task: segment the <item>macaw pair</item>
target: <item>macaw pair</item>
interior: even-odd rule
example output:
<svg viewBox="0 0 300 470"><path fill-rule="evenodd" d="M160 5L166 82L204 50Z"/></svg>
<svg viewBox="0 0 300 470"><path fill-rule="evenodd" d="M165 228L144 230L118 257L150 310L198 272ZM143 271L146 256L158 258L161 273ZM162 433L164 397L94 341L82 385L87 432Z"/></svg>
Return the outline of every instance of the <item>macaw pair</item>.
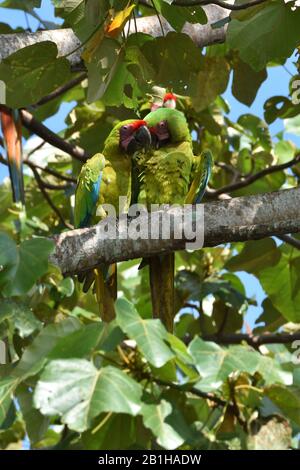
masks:
<svg viewBox="0 0 300 470"><path fill-rule="evenodd" d="M212 160L210 152L206 152L200 157L194 157L190 132L184 114L175 109L176 103L174 95L167 94L164 100L164 106L151 112L142 120L120 122L115 126L106 140L102 154L97 154L84 165L79 176L76 194L75 215L75 226L82 227L92 225L106 215L100 211L103 203L112 204L118 209L119 196L127 195L128 208L132 203L141 202L150 208L151 204L173 204L198 203L203 195L211 172ZM174 307L174 253L152 257L146 260L149 266L153 316L161 319L169 331L173 330ZM116 297L116 267L99 266L89 278L85 278L84 290L88 290L95 277L95 289L102 319L109 322L114 316L114 301Z"/></svg>

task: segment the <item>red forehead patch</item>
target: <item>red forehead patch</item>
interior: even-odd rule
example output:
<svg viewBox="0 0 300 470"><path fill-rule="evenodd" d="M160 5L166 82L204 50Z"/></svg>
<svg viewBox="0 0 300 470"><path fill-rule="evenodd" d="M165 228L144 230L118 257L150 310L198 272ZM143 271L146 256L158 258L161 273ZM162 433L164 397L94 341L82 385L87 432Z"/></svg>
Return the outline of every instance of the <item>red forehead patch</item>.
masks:
<svg viewBox="0 0 300 470"><path fill-rule="evenodd" d="M138 120L134 121L131 125L133 128L135 130L139 129L142 126L147 126L147 123L143 120Z"/></svg>
<svg viewBox="0 0 300 470"><path fill-rule="evenodd" d="M176 97L174 94L169 92L170 93L166 93L163 99L163 102L165 102L169 100L175 100L175 102L177 98Z"/></svg>

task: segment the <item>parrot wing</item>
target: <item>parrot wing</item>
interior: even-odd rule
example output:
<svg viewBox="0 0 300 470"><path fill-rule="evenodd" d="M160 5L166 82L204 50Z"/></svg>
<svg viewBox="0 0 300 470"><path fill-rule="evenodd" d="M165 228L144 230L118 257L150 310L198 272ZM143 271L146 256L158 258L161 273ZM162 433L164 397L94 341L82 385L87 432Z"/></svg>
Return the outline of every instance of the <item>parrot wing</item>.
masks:
<svg viewBox="0 0 300 470"><path fill-rule="evenodd" d="M74 219L75 227L80 228L86 227L91 225L96 214L97 206L100 190L103 171L105 167L105 159L103 155L99 153L97 153L83 165L78 180L75 197L75 206Z"/></svg>
<svg viewBox="0 0 300 470"><path fill-rule="evenodd" d="M185 200L185 204L198 204L202 199L206 189L212 170L213 162L212 153L208 150L202 153L200 157L194 157L194 174L191 186Z"/></svg>

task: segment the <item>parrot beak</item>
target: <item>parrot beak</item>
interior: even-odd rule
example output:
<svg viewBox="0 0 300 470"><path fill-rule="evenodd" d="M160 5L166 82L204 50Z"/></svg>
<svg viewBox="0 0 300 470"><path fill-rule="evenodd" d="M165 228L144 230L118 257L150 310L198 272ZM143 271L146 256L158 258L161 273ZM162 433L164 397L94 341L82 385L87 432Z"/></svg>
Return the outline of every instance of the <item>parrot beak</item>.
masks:
<svg viewBox="0 0 300 470"><path fill-rule="evenodd" d="M127 129L125 129L125 136L121 129L120 140L120 146L126 153L130 155L141 149L148 149L151 145L151 134L146 124L139 125L135 130L127 135L126 133Z"/></svg>
<svg viewBox="0 0 300 470"><path fill-rule="evenodd" d="M134 135L134 140L136 145L136 149L147 149L151 147L152 140L151 138L151 134L147 126L143 125L138 128Z"/></svg>

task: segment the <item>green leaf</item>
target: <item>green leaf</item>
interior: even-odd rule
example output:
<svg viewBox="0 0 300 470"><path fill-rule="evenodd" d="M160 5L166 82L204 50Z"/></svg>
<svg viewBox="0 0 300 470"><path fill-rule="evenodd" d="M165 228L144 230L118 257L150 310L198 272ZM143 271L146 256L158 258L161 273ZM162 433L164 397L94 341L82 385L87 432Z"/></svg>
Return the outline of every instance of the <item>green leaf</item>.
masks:
<svg viewBox="0 0 300 470"><path fill-rule="evenodd" d="M167 344L168 334L160 320L145 320L139 316L133 305L125 299L118 299L116 303L116 320L121 329L127 334L129 338L135 340L139 348L147 360L155 367L160 367L174 357L174 355Z"/></svg>
<svg viewBox="0 0 300 470"><path fill-rule="evenodd" d="M26 107L35 103L40 99L71 79L70 64L66 58L57 57L58 51L55 43L48 41L44 41L21 49L3 60L0 65L0 79L6 83L6 97L7 105L13 108L17 108Z"/></svg>
<svg viewBox="0 0 300 470"><path fill-rule="evenodd" d="M81 323L75 318L71 317L57 324L52 324L45 327L43 329L26 349L23 354L22 357L12 373L14 377L23 378L31 375L35 375L43 366L46 361L47 356L54 348L61 338L67 337L75 331L80 329Z"/></svg>
<svg viewBox="0 0 300 470"><path fill-rule="evenodd" d="M4 425L5 421L7 417L8 412L12 403L12 394L15 387L15 379L13 379L9 377L8 377L1 380L0 381L0 430Z"/></svg>
<svg viewBox="0 0 300 470"><path fill-rule="evenodd" d="M81 433L90 427L94 418L103 412L127 413L134 416L140 412L142 389L140 385L122 371L114 367L108 366L98 370L92 363L85 360L53 360L46 366L36 387L34 397L35 406L44 414L52 416L61 415L63 423L67 424L69 428Z"/></svg>
<svg viewBox="0 0 300 470"><path fill-rule="evenodd" d="M48 271L48 258L54 249L54 242L45 238L33 238L33 239L23 241L19 248L19 261L16 273L13 281L10 286L5 289L5 295L18 296L24 294L30 290L38 279Z"/></svg>
<svg viewBox="0 0 300 470"><path fill-rule="evenodd" d="M291 446L292 430L287 420L284 419L278 416L274 416L274 417L252 421L250 427L250 434L247 440L247 449L252 450L288 450Z"/></svg>
<svg viewBox="0 0 300 470"><path fill-rule="evenodd" d="M232 346L225 349L214 343L210 342L206 342L196 336L189 346L189 350L195 361L196 367L202 378L195 386L203 391L209 391L219 388L232 372L239 371L245 372L252 375L256 372L260 373L267 384L275 382L291 384L292 378L291 373L281 370L279 364L277 364L271 359L263 356L250 348L248 349L242 346Z"/></svg>
<svg viewBox="0 0 300 470"><path fill-rule="evenodd" d="M228 83L230 68L228 62L222 57L214 56L216 57L204 57L204 59L201 68L196 77L193 84L193 89L191 93L192 102L194 107L198 112L204 109L216 99L218 95L225 91Z"/></svg>
<svg viewBox="0 0 300 470"><path fill-rule="evenodd" d="M28 387L22 384L18 387L17 392L17 398L22 414L22 416L25 422L26 432L32 444L33 444L41 440L44 436L48 428L49 424L49 419L45 417L37 410L33 406L33 394L32 390Z"/></svg>
<svg viewBox="0 0 300 470"><path fill-rule="evenodd" d="M132 444L135 443L139 449L146 448L141 443L145 433L142 434L136 422L136 418L129 415L119 414L112 414L107 421L103 416L99 416L100 426L99 430L96 430L98 424L95 422L95 428L87 431L82 434L82 439L85 450L116 450L132 448ZM150 433L149 432L148 442L150 441L149 437Z"/></svg>
<svg viewBox="0 0 300 470"><path fill-rule="evenodd" d="M41 4L41 0L26 0L26 2L23 1L25 0L4 0L4 1L0 3L0 7L2 8L6 8L17 9L28 11L32 10L34 8L40 8Z"/></svg>
<svg viewBox="0 0 300 470"><path fill-rule="evenodd" d="M256 72L246 63L241 60L233 60L233 72L232 92L233 96L242 103L250 106L253 102L256 96L258 90L261 84L266 80L267 76L267 72L265 68L258 72Z"/></svg>
<svg viewBox="0 0 300 470"><path fill-rule="evenodd" d="M1 232L0 235L0 287L3 287L12 281L15 275L17 269L17 265L19 261L19 258L16 244L9 236Z"/></svg>
<svg viewBox="0 0 300 470"><path fill-rule="evenodd" d="M42 324L34 315L30 308L26 304L22 303L18 303L12 300L3 300L0 305L0 323L5 320L9 322L12 331L17 330L20 336L24 338L30 335L35 331L41 328Z"/></svg>
<svg viewBox="0 0 300 470"><path fill-rule="evenodd" d="M159 404L155 405L149 404L144 404L141 411L143 418L144 425L153 432L153 433L157 438L157 443L162 447L166 449L171 450L175 449L183 444L184 440L176 430L167 423L165 419L172 413L172 405L168 402L166 400L162 400Z"/></svg>
<svg viewBox="0 0 300 470"><path fill-rule="evenodd" d="M227 41L231 48L239 51L241 59L250 65L253 69L258 71L264 68L270 60L281 62L292 54L293 50L298 46L300 39L300 35L298 26L300 18L300 11L297 7L293 12L291 9L291 5L280 2L271 2L261 9L255 15L243 21L239 21L234 19L229 23L227 34Z"/></svg>
<svg viewBox="0 0 300 470"><path fill-rule="evenodd" d="M284 415L290 419L296 424L300 425L300 391L299 387L285 387L281 385L275 384L267 388L265 391L266 396L279 408L280 408Z"/></svg>
<svg viewBox="0 0 300 470"><path fill-rule="evenodd" d="M296 136L300 136L300 114L292 118L284 119L284 124L285 132L296 135Z"/></svg>
<svg viewBox="0 0 300 470"><path fill-rule="evenodd" d="M295 257L289 256L293 249L292 247L287 253L283 253L276 267L269 267L260 271L259 276L260 283L276 309L289 321L296 322L296 323L300 321L300 312L299 308L300 296L300 257Z"/></svg>
<svg viewBox="0 0 300 470"><path fill-rule="evenodd" d="M237 255L227 261L225 267L231 271L245 271L249 273L258 274L267 267L272 267L278 264L281 257L281 253L273 239L267 237L267 239L251 241L246 242L242 251Z"/></svg>
<svg viewBox="0 0 300 470"><path fill-rule="evenodd" d="M191 23L198 23L203 24L207 23L207 17L204 10L200 6L187 7L171 5L172 1L160 0L153 0L156 9L169 23L176 31L180 32L186 22Z"/></svg>
<svg viewBox="0 0 300 470"><path fill-rule="evenodd" d="M90 354L90 353L96 346L101 336L103 328L103 324L91 324L84 327L77 331L75 331L69 335L58 340L57 343L48 356L49 359L55 359L76 358L74 357L82 358Z"/></svg>
<svg viewBox="0 0 300 470"><path fill-rule="evenodd" d="M289 141L283 141L283 140L276 143L274 148L275 154L277 158L279 164L287 163L293 159L295 154L295 147L293 143Z"/></svg>

